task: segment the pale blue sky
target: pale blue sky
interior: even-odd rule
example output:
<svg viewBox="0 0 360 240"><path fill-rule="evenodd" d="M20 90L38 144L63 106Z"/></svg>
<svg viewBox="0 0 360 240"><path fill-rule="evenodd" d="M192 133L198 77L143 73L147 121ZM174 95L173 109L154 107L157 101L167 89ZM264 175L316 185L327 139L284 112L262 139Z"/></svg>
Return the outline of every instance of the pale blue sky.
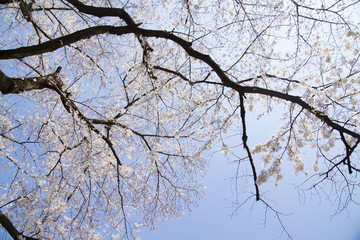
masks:
<svg viewBox="0 0 360 240"><path fill-rule="evenodd" d="M207 185L206 196L199 203L198 208L194 209L191 214L185 215L179 219L176 219L160 224L160 229L156 232L149 235L145 233L141 235L147 240L196 240L200 239L213 240L228 240L243 239L247 240L268 239L287 239L286 235L282 233L280 225L270 212L267 218L265 227L264 224L264 209L261 204L255 203L252 210L249 204L238 211L236 216L231 216L234 209L229 201L235 198L231 196L230 181L225 179L232 175L232 167L226 165L225 159L213 159L209 174L206 178ZM334 209L323 197L320 201L317 197L306 200L305 204L300 204L296 191L292 191L290 186L287 187L286 179L280 185L285 185L285 187L280 186L275 189L277 196L274 200L274 206L280 209L288 209L288 213L293 213L291 216L283 217L284 224L295 239L308 240L360 240L360 206L349 205L348 211L336 216L331 219Z"/></svg>
<svg viewBox="0 0 360 240"><path fill-rule="evenodd" d="M196 240L200 239L213 240L258 240L287 239L286 233L282 233L280 225L272 213L268 212L266 222L264 218L265 214L263 204L251 201L240 209L235 216L231 216L235 208L231 203L236 197L232 194L231 179L235 172L235 166L228 163L225 157L221 154L215 154L211 159L209 174L205 177L204 181L207 186L206 196L198 202L198 208L193 209L192 213L184 215L180 219L176 219L160 224L160 229L156 232L151 234L143 233L142 235L145 240ZM284 224L295 240L360 240L360 206L352 204L340 214L332 218L336 210L336 206L331 205L325 197L307 194L305 200L299 197L297 190L294 190L292 183L301 183L306 179L304 174L294 175L290 162L284 173L284 177L275 188L274 183L266 183L260 186L261 191L268 191L269 203L276 208L284 213L291 214L282 218ZM248 127L249 143L255 144L263 141L275 131L282 113L275 111L258 121L253 113L248 114ZM241 182L246 190L252 191L253 186L251 177L248 182ZM311 153L308 153L307 165L311 170L312 162ZM246 198L249 193L243 193ZM356 199L360 196L352 196ZM262 161L258 157L257 161Z"/></svg>

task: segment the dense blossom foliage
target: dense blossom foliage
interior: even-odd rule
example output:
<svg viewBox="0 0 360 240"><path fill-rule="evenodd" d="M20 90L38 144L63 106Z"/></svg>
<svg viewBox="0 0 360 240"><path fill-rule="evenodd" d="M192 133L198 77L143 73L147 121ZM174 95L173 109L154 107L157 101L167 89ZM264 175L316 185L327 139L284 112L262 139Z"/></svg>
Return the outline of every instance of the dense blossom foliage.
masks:
<svg viewBox="0 0 360 240"><path fill-rule="evenodd" d="M311 174L311 186L316 187L328 181L333 182L340 191L338 197L352 200L352 194L359 185L358 174L360 170L358 147L360 140L360 95L359 64L360 50L359 17L360 7L358 1L266 0L257 1L223 0L172 1L168 0L89 0L0 0L0 114L0 211L1 223L14 236L22 235L26 238L45 239L136 239L140 228L156 228L156 222L178 216L193 206L202 194L201 178L206 172L208 161L206 153L219 149L245 165L251 174L255 200L262 200L261 185L273 177L276 182L283 178L281 169L283 161L291 161L296 173L305 172ZM247 111L255 111L260 118L279 106L283 109L282 124L266 142L251 146L248 142L246 115ZM302 152L310 147L316 150L317 156L312 159L303 159Z"/></svg>

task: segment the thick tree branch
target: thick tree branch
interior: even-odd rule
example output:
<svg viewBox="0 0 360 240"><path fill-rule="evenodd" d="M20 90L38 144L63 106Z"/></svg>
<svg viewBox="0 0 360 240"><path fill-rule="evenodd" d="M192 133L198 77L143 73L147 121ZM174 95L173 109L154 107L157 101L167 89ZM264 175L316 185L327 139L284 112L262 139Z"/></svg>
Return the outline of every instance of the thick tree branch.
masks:
<svg viewBox="0 0 360 240"><path fill-rule="evenodd" d="M68 2L78 9L80 12L91 15L101 18L102 17L118 17L122 19L126 24L130 26L134 26L136 25L132 18L130 16L124 9L120 8L114 8L100 7L88 6L77 0L65 0Z"/></svg>
<svg viewBox="0 0 360 240"><path fill-rule="evenodd" d="M20 0L0 0L0 4L8 4L13 3L18 1Z"/></svg>
<svg viewBox="0 0 360 240"><path fill-rule="evenodd" d="M48 41L37 45L26 47L21 47L16 49L4 50L0 50L0 59L15 59L38 55L45 53L52 52L64 46L66 46L79 41L84 40L91 37L109 32L110 33L120 35L124 34L131 33L130 27L123 27L101 26L96 26L98 27L93 27L78 31L52 40L53 41Z"/></svg>
<svg viewBox="0 0 360 240"><path fill-rule="evenodd" d="M0 50L0 59L4 59L21 58L40 54L53 51L62 47L93 36L106 33L117 35L130 34L128 33L140 34L147 37L153 37L171 40L179 45L191 56L206 63L218 76L224 85L231 88L240 93L254 93L274 97L297 104L310 112L333 129L347 134L357 139L360 139L360 134L350 130L334 122L330 118L307 103L299 97L276 91L259 87L245 86L240 85L230 79L217 63L208 55L202 53L192 48L191 43L167 31L151 30L144 29L132 26L117 27L109 26L98 26L78 31L73 33L38 45L7 50Z"/></svg>
<svg viewBox="0 0 360 240"><path fill-rule="evenodd" d="M6 230L14 240L37 240L36 238L28 237L19 232L16 228L12 223L8 217L0 210L0 222L1 224Z"/></svg>
<svg viewBox="0 0 360 240"><path fill-rule="evenodd" d="M0 70L0 91L4 94L19 93L33 90L40 89L48 88L52 89L54 85L59 83L58 78L58 73L60 72L61 68L60 66L54 73L45 76L26 78L11 78L9 77Z"/></svg>

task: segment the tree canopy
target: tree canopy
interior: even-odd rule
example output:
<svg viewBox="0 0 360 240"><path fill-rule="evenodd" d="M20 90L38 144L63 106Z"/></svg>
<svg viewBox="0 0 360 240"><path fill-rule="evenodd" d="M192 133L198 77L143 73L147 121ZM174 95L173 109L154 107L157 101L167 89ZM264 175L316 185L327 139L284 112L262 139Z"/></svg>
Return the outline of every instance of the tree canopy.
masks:
<svg viewBox="0 0 360 240"><path fill-rule="evenodd" d="M292 162L295 174L305 173L309 189L316 189L330 183L337 191L335 198L343 209L355 199L352 194L359 188L360 96L360 66L359 1L267 0L200 0L190 1L130 0L0 0L0 92L0 123L0 222L14 239L138 239L137 232L144 228L156 228L156 222L178 216L190 209L203 194L201 178L206 172L209 161L207 153L221 150L237 163L235 167L245 167L253 189L246 197L263 203L276 212L264 199L261 185L269 180L282 183L282 162ZM284 110L280 125L268 140L253 146L248 143L247 112L254 111L260 119L264 114L271 116L277 106ZM313 159L303 158L303 152L312 147L317 154ZM235 179L244 175L235 171Z"/></svg>

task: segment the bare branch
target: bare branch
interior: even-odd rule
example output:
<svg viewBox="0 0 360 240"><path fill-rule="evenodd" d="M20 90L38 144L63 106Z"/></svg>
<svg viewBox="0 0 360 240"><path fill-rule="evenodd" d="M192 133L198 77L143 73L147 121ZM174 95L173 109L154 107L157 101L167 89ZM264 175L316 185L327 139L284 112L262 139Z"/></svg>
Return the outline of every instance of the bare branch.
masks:
<svg viewBox="0 0 360 240"><path fill-rule="evenodd" d="M52 89L54 85L56 85L60 83L58 77L59 72L61 71L61 67L60 67L53 73L45 76L26 78L11 78L6 75L0 69L0 91L4 94L19 93L27 91L38 90L47 88Z"/></svg>
<svg viewBox="0 0 360 240"><path fill-rule="evenodd" d="M242 126L243 133L242 136L243 147L244 147L247 153L251 167L253 175L253 179L255 187L256 193L255 192L256 197L256 201L258 201L260 200L260 196L259 189L257 182L257 174L253 158L249 147L248 148L247 140L248 138L246 128L246 121L244 101L244 95L240 93L240 111Z"/></svg>

